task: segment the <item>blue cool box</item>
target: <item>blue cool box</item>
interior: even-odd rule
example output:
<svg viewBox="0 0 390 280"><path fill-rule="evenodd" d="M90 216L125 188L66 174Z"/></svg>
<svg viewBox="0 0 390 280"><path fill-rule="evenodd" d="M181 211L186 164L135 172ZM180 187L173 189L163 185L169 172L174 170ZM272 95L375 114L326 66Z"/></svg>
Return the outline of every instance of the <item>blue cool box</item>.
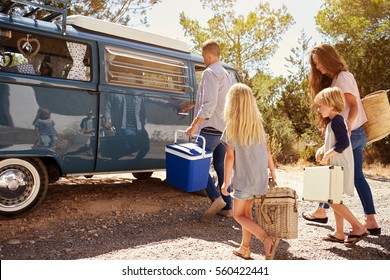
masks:
<svg viewBox="0 0 390 280"><path fill-rule="evenodd" d="M202 156L203 149L193 143L183 143L175 144L167 145L165 149L166 153L166 170L167 182L187 192L193 192L206 188L211 160L212 152L206 148Z"/></svg>

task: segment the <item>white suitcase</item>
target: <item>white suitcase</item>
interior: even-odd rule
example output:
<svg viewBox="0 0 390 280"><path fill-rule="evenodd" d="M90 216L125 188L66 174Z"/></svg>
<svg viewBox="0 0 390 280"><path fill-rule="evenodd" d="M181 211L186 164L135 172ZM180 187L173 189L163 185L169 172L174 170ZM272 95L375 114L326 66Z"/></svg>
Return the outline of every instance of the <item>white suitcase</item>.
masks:
<svg viewBox="0 0 390 280"><path fill-rule="evenodd" d="M343 195L344 173L343 168L339 166L334 166L326 166L308 167L304 168L304 176L303 191L302 200L309 201L325 202L328 203L342 204Z"/></svg>

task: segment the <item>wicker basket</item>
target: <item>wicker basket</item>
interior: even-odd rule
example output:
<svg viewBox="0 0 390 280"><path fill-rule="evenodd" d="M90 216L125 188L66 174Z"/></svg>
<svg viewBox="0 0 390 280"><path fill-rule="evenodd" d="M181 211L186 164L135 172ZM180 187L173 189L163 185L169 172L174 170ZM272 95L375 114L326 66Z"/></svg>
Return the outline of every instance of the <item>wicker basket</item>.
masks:
<svg viewBox="0 0 390 280"><path fill-rule="evenodd" d="M362 99L362 103L368 120L363 126L367 135L367 144L375 142L380 140L386 137L390 132L390 108L389 101L387 95L388 91L380 90L367 95Z"/></svg>
<svg viewBox="0 0 390 280"><path fill-rule="evenodd" d="M255 209L256 221L266 232L279 238L290 239L298 238L298 214L297 195L295 190L285 187L270 187L270 188L265 196L256 196L254 205Z"/></svg>

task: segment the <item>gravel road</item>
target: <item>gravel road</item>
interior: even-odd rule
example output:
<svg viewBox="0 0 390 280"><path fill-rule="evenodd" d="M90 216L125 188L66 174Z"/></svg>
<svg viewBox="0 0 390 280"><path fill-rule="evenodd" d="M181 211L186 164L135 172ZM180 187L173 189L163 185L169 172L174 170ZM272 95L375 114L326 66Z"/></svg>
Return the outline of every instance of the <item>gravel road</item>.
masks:
<svg viewBox="0 0 390 280"><path fill-rule="evenodd" d="M208 221L201 221L202 214L209 207L209 201L206 197L191 193L186 193L165 183L165 172L156 172L149 180L137 180L130 174L95 176L89 179L82 177L63 178L50 187L45 200L37 209L25 216L10 220L0 220L0 260L71 260L82 259L105 260L232 260L239 259L230 252L240 244L241 234L240 226L231 218L216 216ZM297 239L282 240L277 249L276 260L390 260L390 230L389 226L390 208L390 178L375 177L368 179L373 192L378 220L382 227L382 236L369 236L351 249L342 244L325 242L320 239L333 230L334 224L333 212L329 212L329 222L325 225L307 222L301 218L301 213L313 209L317 204L301 201L303 174L302 170L290 169L277 169L278 186L295 188L299 196L299 216L298 221L299 235ZM359 198L355 196L343 201L362 222L364 217ZM264 251L261 243L253 237L251 246L253 260L264 260Z"/></svg>

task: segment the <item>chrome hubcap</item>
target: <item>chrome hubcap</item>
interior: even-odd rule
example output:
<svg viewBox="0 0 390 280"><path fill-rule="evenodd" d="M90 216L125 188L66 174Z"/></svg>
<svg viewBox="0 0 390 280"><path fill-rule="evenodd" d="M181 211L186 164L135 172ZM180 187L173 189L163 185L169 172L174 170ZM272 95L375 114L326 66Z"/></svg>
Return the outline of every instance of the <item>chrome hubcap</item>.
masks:
<svg viewBox="0 0 390 280"><path fill-rule="evenodd" d="M0 189L6 189L12 191L16 191L19 187L24 186L27 184L26 177L23 172L20 171L15 169L10 169L0 173Z"/></svg>

